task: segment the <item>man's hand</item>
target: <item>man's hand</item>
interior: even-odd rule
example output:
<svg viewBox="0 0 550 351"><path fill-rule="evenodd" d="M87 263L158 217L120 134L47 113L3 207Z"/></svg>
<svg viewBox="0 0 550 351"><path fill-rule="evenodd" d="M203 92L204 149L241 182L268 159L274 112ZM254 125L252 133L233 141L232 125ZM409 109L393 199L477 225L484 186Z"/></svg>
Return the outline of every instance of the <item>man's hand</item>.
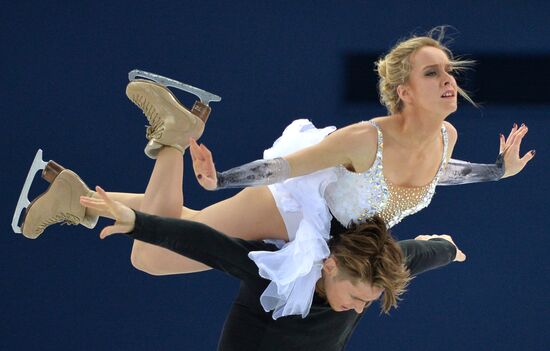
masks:
<svg viewBox="0 0 550 351"><path fill-rule="evenodd" d="M84 206L98 211L101 213L108 213L108 217L116 219L113 225L103 228L100 234L100 238L103 239L110 235L118 233L127 233L133 230L135 223L135 213L133 210L119 202L111 200L105 191L100 187L96 185L96 191L100 198L96 198L83 196L80 197L80 203Z"/></svg>
<svg viewBox="0 0 550 351"><path fill-rule="evenodd" d="M415 238L415 240L422 240L426 241L431 239L438 238L448 241L454 245L456 249L456 255L454 261L461 262L465 261L466 257L466 256L458 247L454 242L451 236L447 235L420 235Z"/></svg>

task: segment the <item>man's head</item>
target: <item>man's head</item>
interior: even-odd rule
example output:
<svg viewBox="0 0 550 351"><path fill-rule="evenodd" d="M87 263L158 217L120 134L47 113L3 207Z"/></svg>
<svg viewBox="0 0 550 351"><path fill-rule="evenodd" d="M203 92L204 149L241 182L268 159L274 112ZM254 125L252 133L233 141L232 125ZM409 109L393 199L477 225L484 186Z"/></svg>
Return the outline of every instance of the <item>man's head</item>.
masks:
<svg viewBox="0 0 550 351"><path fill-rule="evenodd" d="M395 240L390 235L382 219L375 218L368 222L354 227L346 232L333 236L328 244L332 254L325 261L323 267L323 276L318 285L318 291L325 296L328 302L335 311L355 310L358 314L373 301L382 297L381 310L387 313L392 306L396 307L400 296L404 291L411 278L403 263L404 259L401 251Z"/></svg>

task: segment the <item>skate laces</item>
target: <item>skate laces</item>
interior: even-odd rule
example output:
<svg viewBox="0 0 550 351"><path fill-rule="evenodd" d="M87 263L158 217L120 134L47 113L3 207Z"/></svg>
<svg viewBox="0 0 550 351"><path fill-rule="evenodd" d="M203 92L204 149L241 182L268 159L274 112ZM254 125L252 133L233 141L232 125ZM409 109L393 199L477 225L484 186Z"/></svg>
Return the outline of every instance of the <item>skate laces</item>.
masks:
<svg viewBox="0 0 550 351"><path fill-rule="evenodd" d="M164 130L164 125L163 121L160 117L153 104L149 103L146 98L140 95L134 95L132 99L133 102L140 107L147 118L150 125L146 127L146 138L150 140L153 139L157 139L161 138Z"/></svg>
<svg viewBox="0 0 550 351"><path fill-rule="evenodd" d="M42 231L49 226L53 224L61 222L61 225L76 225L80 224L80 219L79 217L69 213L60 213L50 218L49 218L36 227L38 228L37 229Z"/></svg>
<svg viewBox="0 0 550 351"><path fill-rule="evenodd" d="M149 103L145 97L137 94L133 96L132 101L141 109L148 119L149 120L150 120L156 117L158 118L158 114L153 104Z"/></svg>
<svg viewBox="0 0 550 351"><path fill-rule="evenodd" d="M148 120L150 121L150 126L146 126L146 137L148 140L155 139L159 139L161 138L165 128L164 127L164 122L158 115Z"/></svg>

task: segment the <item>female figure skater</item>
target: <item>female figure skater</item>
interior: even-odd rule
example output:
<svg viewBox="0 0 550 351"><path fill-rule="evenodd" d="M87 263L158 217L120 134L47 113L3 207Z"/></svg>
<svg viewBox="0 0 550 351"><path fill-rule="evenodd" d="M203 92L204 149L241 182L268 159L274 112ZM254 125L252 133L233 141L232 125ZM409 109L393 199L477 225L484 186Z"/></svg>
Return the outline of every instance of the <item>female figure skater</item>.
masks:
<svg viewBox="0 0 550 351"><path fill-rule="evenodd" d="M206 147L195 143L205 125L196 115L185 109L165 87L148 81L133 81L128 85L127 94L145 113L150 122L146 153L157 160L145 194L109 193L110 198L142 212L192 220L206 224L228 235L250 240L276 238L281 249L275 252L251 252L250 257L258 265L261 276L272 281L261 297L264 309L274 311L273 317L302 313L309 309L310 298L321 272L322 263L329 251L326 242L329 238L331 214L344 226L360 223L378 213L390 227L429 204L437 184L459 184L477 181L497 180L518 173L533 156L533 151L519 158L519 147L528 127L515 125L507 140L501 135L501 154L495 165L476 165L450 159L457 137L457 131L444 119L457 109L457 93L472 101L457 85L452 73L464 67L465 62L453 60L452 53L438 40L429 36L413 37L398 44L382 59L377 62L380 96L391 114L336 130L332 127L319 130L306 121L297 121L290 125L273 147L265 152L263 159L216 175L210 152ZM248 187L235 196L199 211L186 208L174 211L173 203L183 204L182 182L183 166L181 152L190 144L197 179L208 189L219 189L227 187ZM135 240L131 256L134 267L155 275L183 273L208 269L205 265L162 248ZM52 200L62 195L61 185L54 187L57 176L42 200L29 207L23 230L27 236L38 236L60 211L51 206ZM80 209L80 222L92 227L97 211ZM65 172L58 172L79 186L83 195L95 196L80 180Z"/></svg>

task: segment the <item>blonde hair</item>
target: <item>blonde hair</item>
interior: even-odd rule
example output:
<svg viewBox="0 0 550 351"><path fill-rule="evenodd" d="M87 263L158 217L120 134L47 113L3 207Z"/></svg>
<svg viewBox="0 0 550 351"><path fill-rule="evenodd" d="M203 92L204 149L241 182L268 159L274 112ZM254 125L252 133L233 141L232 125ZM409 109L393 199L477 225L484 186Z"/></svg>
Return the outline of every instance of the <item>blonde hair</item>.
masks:
<svg viewBox="0 0 550 351"><path fill-rule="evenodd" d="M470 68L476 62L472 60L466 60L454 58L453 54L443 41L445 36L446 26L440 26L432 29L425 36L413 36L399 42L391 49L389 53L375 63L376 71L379 77L378 86L380 101L387 109L391 115L402 111L404 107L404 103L399 97L397 90L398 86L406 83L409 77L412 67L410 60L411 56L420 49L427 46L437 48L443 51L449 59L453 72L460 72ZM477 106L468 93L459 87L457 87L460 95L473 105Z"/></svg>
<svg viewBox="0 0 550 351"><path fill-rule="evenodd" d="M362 281L384 289L381 305L381 311L387 314L392 307L396 307L401 295L404 293L411 278L409 273L404 264L404 258L401 250L397 243L390 234L384 222L378 215L364 223L353 227L346 232L333 236L328 243L331 253L337 262L342 279L349 279L354 283Z"/></svg>

